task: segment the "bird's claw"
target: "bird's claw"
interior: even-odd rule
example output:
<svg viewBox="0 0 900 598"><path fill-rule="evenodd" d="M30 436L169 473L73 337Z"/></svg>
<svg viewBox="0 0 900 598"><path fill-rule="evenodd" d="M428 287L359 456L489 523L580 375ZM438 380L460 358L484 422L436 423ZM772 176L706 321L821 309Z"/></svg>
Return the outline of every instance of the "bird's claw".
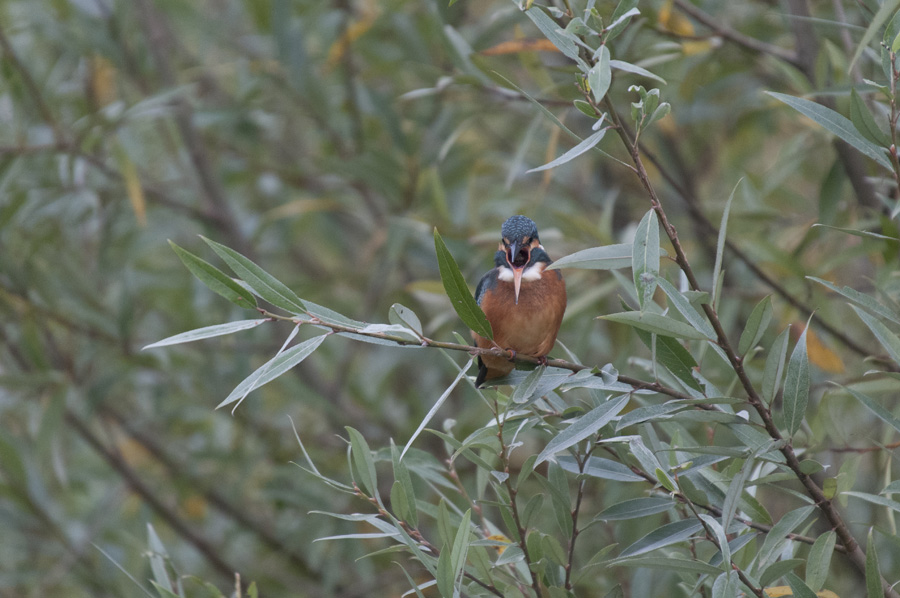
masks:
<svg viewBox="0 0 900 598"><path fill-rule="evenodd" d="M509 361L515 361L516 357L517 357L517 353L518 352L513 349L510 348L506 349L510 355L508 358Z"/></svg>
<svg viewBox="0 0 900 598"><path fill-rule="evenodd" d="M538 365L542 366L546 366L548 362L548 360L547 356L540 356L536 358L537 360Z"/></svg>

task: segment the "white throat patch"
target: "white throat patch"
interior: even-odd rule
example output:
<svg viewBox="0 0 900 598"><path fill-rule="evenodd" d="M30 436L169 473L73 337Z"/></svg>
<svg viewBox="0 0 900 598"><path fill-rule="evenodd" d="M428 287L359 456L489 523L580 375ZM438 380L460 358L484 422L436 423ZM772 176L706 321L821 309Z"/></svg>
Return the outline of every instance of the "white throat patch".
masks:
<svg viewBox="0 0 900 598"><path fill-rule="evenodd" d="M547 264L543 262L537 262L525 269L522 274L522 283L539 280ZM500 267L498 277L500 281L513 282L514 278L513 270L507 266Z"/></svg>

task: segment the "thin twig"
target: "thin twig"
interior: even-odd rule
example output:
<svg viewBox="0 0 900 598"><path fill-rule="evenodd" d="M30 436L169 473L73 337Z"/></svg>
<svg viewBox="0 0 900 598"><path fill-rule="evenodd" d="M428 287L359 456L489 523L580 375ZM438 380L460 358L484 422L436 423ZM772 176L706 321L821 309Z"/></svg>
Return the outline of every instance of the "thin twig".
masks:
<svg viewBox="0 0 900 598"><path fill-rule="evenodd" d="M860 572L866 572L866 557L843 518L812 477L804 472L789 441L780 450L786 460L788 466L805 488L807 493L819 508L837 534L847 551L847 555ZM702 305L705 315L715 331L718 343L721 347L747 396L747 400L761 419L768 435L774 440L783 440L783 436L775 423L771 412L758 393L743 366L743 360L734 349L713 306L707 303ZM692 290L702 290L681 244L674 226L670 224L642 162L639 146L630 139L624 129L620 126L615 128L630 153L640 181L649 196L651 207L656 213L665 232L675 251L675 259L685 276ZM882 587L887 598L900 598L899 594L882 577ZM607 100L606 105L611 121L618 125L621 121L612 103ZM586 97L589 103L592 99L588 93ZM599 109L595 108L599 117Z"/></svg>
<svg viewBox="0 0 900 598"><path fill-rule="evenodd" d="M274 320L288 321L297 324L306 324L328 329L336 333L347 333L390 341L402 346L412 346L429 347L466 352L472 355L489 355L503 357L517 363L525 363L567 369L573 372L591 369L591 367L558 359L541 360L537 358L505 350L498 347L490 348L482 348L457 343L438 341L425 337L417 340L381 332L366 331L351 326L330 322L326 322L312 316L308 318L280 315L261 308L257 310L263 315ZM619 374L616 380L630 386L635 390L647 390L679 399L690 400L695 398L656 382L650 382ZM602 377L603 372L595 372L595 376Z"/></svg>
<svg viewBox="0 0 900 598"><path fill-rule="evenodd" d="M525 562L531 577L532 587L537 598L542 598L543 595L540 582L537 574L531 566L533 562L529 553L526 538L528 532L520 517L516 499L518 490L512 485L510 472L509 449L504 440L503 435L504 424L506 420L500 417L500 408L495 400L494 405L494 413L498 428L497 435L501 448L499 457L504 469L505 477L504 483L509 496L509 505L516 527L516 531L519 537L519 546L523 553Z"/></svg>
<svg viewBox="0 0 900 598"><path fill-rule="evenodd" d="M687 0L674 0L674 5L680 10L704 25L718 35L750 50L774 56L798 67L802 65L796 53L774 45L763 42L755 38L746 35L716 21L713 17L691 3Z"/></svg>

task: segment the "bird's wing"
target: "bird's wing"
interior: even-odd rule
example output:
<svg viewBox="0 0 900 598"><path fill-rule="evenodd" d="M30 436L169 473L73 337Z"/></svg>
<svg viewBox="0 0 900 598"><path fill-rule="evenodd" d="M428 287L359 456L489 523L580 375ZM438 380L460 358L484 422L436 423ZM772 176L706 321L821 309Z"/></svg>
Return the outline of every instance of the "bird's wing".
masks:
<svg viewBox="0 0 900 598"><path fill-rule="evenodd" d="M476 288L475 297L477 305L481 305L484 294L490 289L497 285L499 271L495 268L485 274L480 280Z"/></svg>

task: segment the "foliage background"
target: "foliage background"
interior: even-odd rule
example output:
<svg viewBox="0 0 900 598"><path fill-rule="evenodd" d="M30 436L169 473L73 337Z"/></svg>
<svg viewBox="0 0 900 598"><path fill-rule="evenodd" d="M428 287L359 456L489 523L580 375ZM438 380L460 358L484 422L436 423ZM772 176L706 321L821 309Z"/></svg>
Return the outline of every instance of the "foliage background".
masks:
<svg viewBox="0 0 900 598"><path fill-rule="evenodd" d="M630 172L595 153L547 173L524 174L568 149L571 142L493 72L534 93L571 128L585 130L591 122L570 106L577 93L564 58L552 51L497 50L501 42L539 39L537 31L511 2L215 0L4 0L0 5L0 346L0 596L110 596L136 593L128 571L145 586L147 523L153 524L181 574L195 575L224 589L233 584L232 571L257 582L267 595L397 595L409 587L389 556L355 561L380 544L312 542L317 537L354 531L354 525L307 513L354 509L291 464L300 455L288 415L321 469L336 477L347 476L343 426L359 428L373 447L404 442L455 373L435 351L385 349L334 338L290 374L256 392L233 413L212 410L235 385L275 352L290 328L278 323L198 345L140 352L141 346L178 332L246 316L195 282L168 247L167 239L211 259L196 235L211 237L253 258L306 298L362 320L383 321L395 301L416 309L432 338L464 331L440 288L431 235L437 225L472 284L490 266L500 222L517 212L536 219L551 257L628 239L648 203ZM896 476L891 434L852 400L818 384L828 375L856 381L870 366L862 360L876 346L863 324L805 275L897 296L896 246L811 228L813 222L896 231L895 221L884 215L872 165L761 91L819 94L847 114L847 90L878 66L867 54L851 70L850 59L877 5L835 2L808 6L802 2L700 3L721 30L686 17L684 3L641 2L642 17L616 49L668 80L661 92L674 111L643 139L658 163L651 174L696 266L710 280L718 223L726 199L740 177L746 177L732 208L729 238L748 259L727 252L723 319L736 335L754 304L772 290L747 264L769 276L801 306L774 294L774 323L763 343L816 309L812 404L807 441L823 464L855 476L856 487L873 493ZM619 283L607 273L568 271L569 308L559 339L583 361L649 376L635 357L649 357L630 329L591 318L619 309ZM885 573L900 567L892 515L853 501L846 512L859 539L874 522ZM461 388L441 414L464 433L490 417L473 391ZM604 528L605 540L629 543L659 523L637 521ZM794 62L734 42L734 30L793 52ZM837 562L830 587L848 597L860 578ZM633 75L618 74L610 94L626 115ZM625 587L651 582L628 569L611 573ZM424 436L418 446L442 457L442 444ZM600 147L624 159L611 134ZM896 387L874 382L870 392L896 394ZM818 324L849 336L857 350Z"/></svg>

